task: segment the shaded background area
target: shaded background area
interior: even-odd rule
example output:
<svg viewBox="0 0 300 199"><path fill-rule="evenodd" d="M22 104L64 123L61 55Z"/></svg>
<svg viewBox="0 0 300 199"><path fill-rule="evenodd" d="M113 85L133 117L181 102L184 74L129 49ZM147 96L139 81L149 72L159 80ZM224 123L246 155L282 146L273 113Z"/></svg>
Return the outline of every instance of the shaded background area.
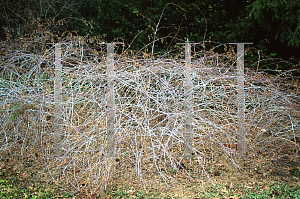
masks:
<svg viewBox="0 0 300 199"><path fill-rule="evenodd" d="M101 38L108 42L123 41L127 44L131 44L130 49L135 50L140 50L155 39L160 38L154 45L154 52L170 51L177 42L182 42L186 40L198 42L206 41L205 50L213 49L213 44L206 42L213 41L222 43L233 42L253 42L251 53L247 54L245 58L251 68L257 68L257 61L260 60L265 69L282 70L297 68L299 64L299 47L300 39L299 35L300 25L300 0L289 0L285 1L275 0L271 2L266 0L240 0L202 0L178 1L154 0L150 1L140 0L131 1L125 0L49 0L5 0L0 2L0 29L0 40L16 39L21 36L35 32L51 31L59 37L65 37L65 30L75 35ZM222 53L228 49L218 48L214 52ZM146 47L151 53L152 44ZM299 70L295 70L293 75L299 75ZM203 47L198 44L199 49Z"/></svg>

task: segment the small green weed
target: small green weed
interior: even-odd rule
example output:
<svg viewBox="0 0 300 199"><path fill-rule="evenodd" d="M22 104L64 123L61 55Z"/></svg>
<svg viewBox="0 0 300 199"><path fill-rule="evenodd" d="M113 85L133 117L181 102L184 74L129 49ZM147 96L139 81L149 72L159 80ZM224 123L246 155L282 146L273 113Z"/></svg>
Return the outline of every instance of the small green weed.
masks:
<svg viewBox="0 0 300 199"><path fill-rule="evenodd" d="M56 192L55 193L54 188L50 191L45 191L44 187L43 186L39 184L35 184L34 187L26 187L29 183L25 182L27 181L22 182L16 177L9 177L9 175L5 176L7 177L5 178L3 173L0 173L0 198L5 199L15 198L34 199L39 199L58 198L56 197L58 194L61 195L61 193ZM71 193L64 193L62 194L64 198L69 198L73 196Z"/></svg>
<svg viewBox="0 0 300 199"><path fill-rule="evenodd" d="M234 193L237 189L237 187L230 190L224 195L229 196L236 196L242 199L251 199L251 198L255 199L276 198L280 198L285 199L283 198L299 199L300 197L300 187L288 187L287 185L279 183L271 185L271 184L261 187L256 187L252 189L244 188L242 192L245 194L234 194ZM215 187L213 187L209 189L205 195L210 198L221 197L222 197ZM223 185L219 185L215 184L218 189L222 189ZM241 188L237 190L242 190L242 188Z"/></svg>

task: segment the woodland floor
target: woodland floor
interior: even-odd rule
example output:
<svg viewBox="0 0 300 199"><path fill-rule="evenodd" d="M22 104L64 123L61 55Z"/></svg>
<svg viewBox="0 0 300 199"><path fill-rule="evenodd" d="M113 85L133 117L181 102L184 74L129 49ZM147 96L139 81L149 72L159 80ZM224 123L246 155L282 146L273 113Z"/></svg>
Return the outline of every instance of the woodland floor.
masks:
<svg viewBox="0 0 300 199"><path fill-rule="evenodd" d="M237 159L238 163L241 167L237 170L224 152L218 146L213 146L213 151L214 165L211 164L211 159L206 162L205 169L211 180L223 194L223 196L213 188L212 184L206 176L194 157L191 161L184 159L182 163L183 166L178 173L173 170L162 170L163 174L168 174L170 182L168 187L154 167L142 177L146 190L141 186L139 177L130 175L135 169L135 165L124 159L119 159L117 164L114 168L116 172L112 175L106 190L102 195L98 194L90 195L89 189L82 188L82 192L76 193L72 198L205 198L201 179L203 179L206 194L206 198L246 198L246 194L250 192L256 192L259 198L259 193L263 191L271 191L267 185L281 183L287 185L289 188L300 189L300 159L291 159L291 154L296 155L292 147L286 145L273 154L259 153L257 157L250 153L246 154L246 159ZM54 184L49 176L47 180L40 178L37 174L41 171L45 171L45 166L42 161L39 154L28 158L14 157L8 154L0 161L1 179L14 179L15 182L13 186L20 189L28 187L33 188L37 186L42 187L46 190L54 190L56 196L51 198L59 198L68 197L65 191ZM211 156L211 150L206 150L207 157ZM151 167L151 162L145 163L145 167ZM186 177L188 172L192 178ZM273 191L279 190L279 184L277 190L276 187ZM232 196L228 196L230 192Z"/></svg>

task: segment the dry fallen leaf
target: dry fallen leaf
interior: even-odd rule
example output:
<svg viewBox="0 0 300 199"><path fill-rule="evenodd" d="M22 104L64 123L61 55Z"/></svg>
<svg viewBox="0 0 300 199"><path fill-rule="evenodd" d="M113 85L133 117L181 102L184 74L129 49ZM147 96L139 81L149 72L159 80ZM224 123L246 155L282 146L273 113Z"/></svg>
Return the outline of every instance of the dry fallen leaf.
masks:
<svg viewBox="0 0 300 199"><path fill-rule="evenodd" d="M288 166L286 167L282 167L284 170L289 171L293 169L294 168L292 168Z"/></svg>
<svg viewBox="0 0 300 199"><path fill-rule="evenodd" d="M5 167L5 163L4 162L0 162L0 169L3 169Z"/></svg>

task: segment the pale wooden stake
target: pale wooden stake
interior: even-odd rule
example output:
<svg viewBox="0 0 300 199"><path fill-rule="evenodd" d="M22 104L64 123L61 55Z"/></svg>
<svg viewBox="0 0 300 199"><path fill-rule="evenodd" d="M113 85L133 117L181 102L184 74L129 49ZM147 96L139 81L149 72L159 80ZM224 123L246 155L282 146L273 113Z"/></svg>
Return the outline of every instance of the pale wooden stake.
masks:
<svg viewBox="0 0 300 199"><path fill-rule="evenodd" d="M107 157L111 157L112 158L114 157L115 149L115 121L114 123L115 115L115 108L114 87L114 82L115 78L114 69L114 44L124 44L122 43L100 43L102 44L106 44L107 46L107 72L106 76L107 80L107 92L106 97L107 103L106 101L107 111Z"/></svg>
<svg viewBox="0 0 300 199"><path fill-rule="evenodd" d="M62 44L58 43L55 46L55 69L54 90L54 99L55 109L54 120L53 131L55 135L54 144L54 152L56 157L60 157L61 156L62 144L62 135L63 137L62 128L62 100L61 91L62 87L61 76L62 65L61 64L61 45Z"/></svg>
<svg viewBox="0 0 300 199"><path fill-rule="evenodd" d="M238 108L237 119L237 155L240 156L244 155L246 146L245 124L245 103L244 82L245 81L244 74L244 45L247 44L254 44L252 43L228 43L231 44L237 44L237 104Z"/></svg>
<svg viewBox="0 0 300 199"><path fill-rule="evenodd" d="M185 69L184 88L184 92L185 100L183 104L184 106L184 110L185 114L184 119L184 130L183 135L185 144L185 148L184 155L185 156L189 159L191 159L192 155L192 118L193 120L192 111L193 111L192 106L193 101L192 94L192 78L191 57L191 45L192 44L187 41L186 43L176 43L179 44L185 44Z"/></svg>

